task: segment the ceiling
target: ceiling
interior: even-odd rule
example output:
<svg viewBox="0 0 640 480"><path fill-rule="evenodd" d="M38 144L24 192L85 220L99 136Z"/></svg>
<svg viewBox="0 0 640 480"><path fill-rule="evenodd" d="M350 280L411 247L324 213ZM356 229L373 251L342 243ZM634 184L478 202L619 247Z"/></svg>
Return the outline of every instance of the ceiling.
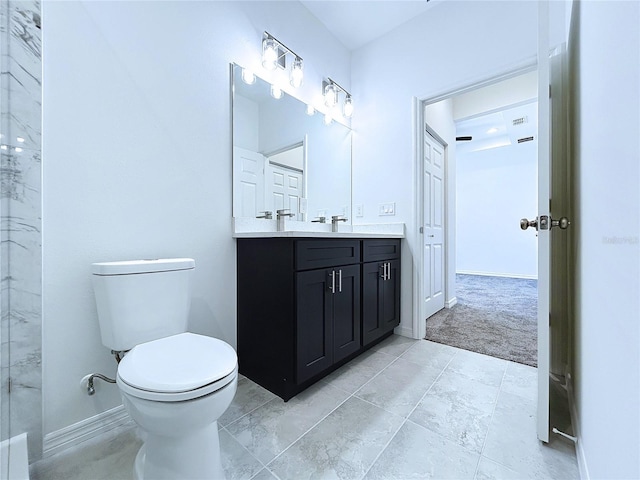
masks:
<svg viewBox="0 0 640 480"><path fill-rule="evenodd" d="M348 49L352 51L391 31L400 25L423 13L437 4L438 0L373 0L365 1L305 0L301 0L302 4L317 18L321 21L330 32Z"/></svg>
<svg viewBox="0 0 640 480"><path fill-rule="evenodd" d="M537 101L514 107L505 109L501 111L483 115L470 119L456 122L456 136L472 136L472 141L458 141L456 147L460 153L484 150L510 145L518 145L518 140L533 136L537 141ZM523 119L518 122L514 125L515 119Z"/></svg>

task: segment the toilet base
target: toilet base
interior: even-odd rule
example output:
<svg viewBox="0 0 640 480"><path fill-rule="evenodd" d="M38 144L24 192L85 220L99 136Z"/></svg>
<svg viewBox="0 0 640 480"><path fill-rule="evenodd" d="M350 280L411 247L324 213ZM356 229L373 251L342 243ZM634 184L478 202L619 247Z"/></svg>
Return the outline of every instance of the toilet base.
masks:
<svg viewBox="0 0 640 480"><path fill-rule="evenodd" d="M208 480L224 480L225 477L221 462L217 421L192 433L186 437L171 437L149 434L140 449L136 457L134 467L134 480L140 480L150 479L157 480L187 480L191 479Z"/></svg>

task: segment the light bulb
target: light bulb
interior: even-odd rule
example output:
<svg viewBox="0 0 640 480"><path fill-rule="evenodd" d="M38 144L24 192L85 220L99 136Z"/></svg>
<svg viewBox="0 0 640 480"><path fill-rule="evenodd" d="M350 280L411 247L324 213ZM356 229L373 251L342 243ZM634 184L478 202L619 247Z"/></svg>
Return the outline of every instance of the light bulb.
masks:
<svg viewBox="0 0 640 480"><path fill-rule="evenodd" d="M353 114L353 105L352 101L351 96L347 96L344 103L343 108L343 113L345 117L350 118Z"/></svg>
<svg viewBox="0 0 640 480"><path fill-rule="evenodd" d="M326 105L331 108L337 104L337 97L338 93L336 87L332 84L328 84L325 88L324 97L325 95L325 105Z"/></svg>
<svg viewBox="0 0 640 480"><path fill-rule="evenodd" d="M271 88L271 93L272 97L276 99L280 99L282 97L283 93L281 89L275 85L272 85Z"/></svg>
<svg viewBox="0 0 640 480"><path fill-rule="evenodd" d="M325 125L329 125L331 124L333 120L332 116L330 112L327 112L324 117L324 123Z"/></svg>
<svg viewBox="0 0 640 480"><path fill-rule="evenodd" d="M275 40L270 38L265 38L263 41L263 48L262 63L264 67L268 70L275 70L277 66L278 54L278 49Z"/></svg>
<svg viewBox="0 0 640 480"><path fill-rule="evenodd" d="M306 114L310 116L314 115L315 113L315 109L312 105L308 104L307 103L306 110Z"/></svg>
<svg viewBox="0 0 640 480"><path fill-rule="evenodd" d="M245 83L250 85L255 83L256 79L255 75L252 71L245 68L243 68L242 71L242 79Z"/></svg>
<svg viewBox="0 0 640 480"><path fill-rule="evenodd" d="M290 77L290 82L293 87L297 88L301 86L303 82L303 63L301 58L296 57L293 64L291 68Z"/></svg>

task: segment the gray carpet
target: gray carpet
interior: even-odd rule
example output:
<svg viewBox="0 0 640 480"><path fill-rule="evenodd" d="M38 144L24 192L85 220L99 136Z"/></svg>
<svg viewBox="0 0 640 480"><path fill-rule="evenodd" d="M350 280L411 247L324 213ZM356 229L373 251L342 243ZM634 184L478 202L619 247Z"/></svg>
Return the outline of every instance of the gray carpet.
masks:
<svg viewBox="0 0 640 480"><path fill-rule="evenodd" d="M444 309L427 319L425 339L500 358L532 366L537 366L537 280L521 279L457 274L456 279L456 295L458 303L450 309Z"/></svg>

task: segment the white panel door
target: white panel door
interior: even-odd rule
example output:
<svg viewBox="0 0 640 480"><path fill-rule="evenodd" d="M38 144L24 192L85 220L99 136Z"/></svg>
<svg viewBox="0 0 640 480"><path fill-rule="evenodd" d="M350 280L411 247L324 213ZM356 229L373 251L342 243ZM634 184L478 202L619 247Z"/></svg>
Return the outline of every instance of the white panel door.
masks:
<svg viewBox="0 0 640 480"><path fill-rule="evenodd" d="M424 137L423 160L423 209L423 278L421 318L426 319L445 307L445 301L444 284L445 280L444 271L445 252L444 243L444 170L445 150L443 145L431 135L428 132L425 124Z"/></svg>
<svg viewBox="0 0 640 480"><path fill-rule="evenodd" d="M265 158L262 154L238 147L233 147L233 153L234 159L233 164L234 168L233 173L233 217L256 217L259 212L265 211L265 176L264 174Z"/></svg>
<svg viewBox="0 0 640 480"><path fill-rule="evenodd" d="M302 220L302 215L299 211L299 206L300 200L303 196L303 173L299 171L280 166L276 164L267 164L267 205L272 208L274 212L279 209L289 209L294 216L290 219L297 220Z"/></svg>

